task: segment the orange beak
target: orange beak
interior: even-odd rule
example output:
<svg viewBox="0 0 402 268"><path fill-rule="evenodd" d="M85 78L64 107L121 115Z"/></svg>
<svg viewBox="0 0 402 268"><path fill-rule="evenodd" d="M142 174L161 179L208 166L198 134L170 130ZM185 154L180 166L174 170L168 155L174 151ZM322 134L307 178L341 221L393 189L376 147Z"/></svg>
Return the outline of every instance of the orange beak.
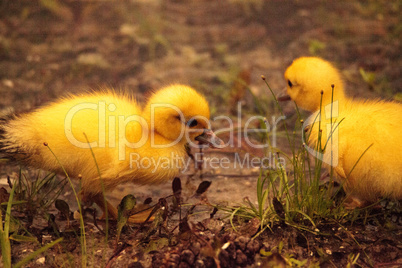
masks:
<svg viewBox="0 0 402 268"><path fill-rule="evenodd" d="M287 93L285 88L277 97L277 100L281 102L288 101L292 100L291 99L289 95Z"/></svg>
<svg viewBox="0 0 402 268"><path fill-rule="evenodd" d="M195 140L199 141L200 144L206 144L213 148L223 148L224 144L224 143L221 139L217 137L213 131L209 129L204 129L204 132L200 135L195 138Z"/></svg>
<svg viewBox="0 0 402 268"><path fill-rule="evenodd" d="M286 94L287 95L279 95L277 98L277 100L282 102L286 101L290 101L291 100L290 96Z"/></svg>

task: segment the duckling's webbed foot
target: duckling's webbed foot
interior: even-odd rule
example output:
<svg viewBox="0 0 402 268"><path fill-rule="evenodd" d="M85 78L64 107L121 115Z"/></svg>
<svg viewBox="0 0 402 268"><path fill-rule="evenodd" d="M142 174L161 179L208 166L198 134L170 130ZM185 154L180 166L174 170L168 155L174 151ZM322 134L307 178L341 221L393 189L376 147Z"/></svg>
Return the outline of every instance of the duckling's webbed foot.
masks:
<svg viewBox="0 0 402 268"><path fill-rule="evenodd" d="M154 221L155 217L153 214L148 220L148 218L152 211L152 209L148 209L148 210L143 211L139 213L132 215L128 220L129 223L136 223L136 224L145 222L147 219L147 222L151 222Z"/></svg>
<svg viewBox="0 0 402 268"><path fill-rule="evenodd" d="M347 197L344 203L344 205L345 209L352 210L356 208L361 208L367 206L367 202L365 201L363 201L358 198L353 196L348 196L350 197Z"/></svg>
<svg viewBox="0 0 402 268"><path fill-rule="evenodd" d="M117 209L107 201L102 193L98 193L100 194L95 194L90 196L86 196L82 199L88 199L90 200L100 207L103 213L100 219L105 219L106 217L106 213L105 213L107 210L107 215L109 219L113 219L116 220L117 218L118 212L117 214Z"/></svg>
<svg viewBox="0 0 402 268"><path fill-rule="evenodd" d="M109 219L117 220L118 218L118 210L111 204L106 200L106 202L102 193L99 194L91 195L90 199L100 207L103 213L103 214L100 219L105 219L106 217L106 209L108 214ZM137 213L136 214L129 217L128 220L129 223L142 223L147 220L148 217L152 211L152 209L148 209L148 210L140 211L143 210L140 208L137 210L142 212ZM154 216L151 216L148 220L148 222L152 222L154 220Z"/></svg>

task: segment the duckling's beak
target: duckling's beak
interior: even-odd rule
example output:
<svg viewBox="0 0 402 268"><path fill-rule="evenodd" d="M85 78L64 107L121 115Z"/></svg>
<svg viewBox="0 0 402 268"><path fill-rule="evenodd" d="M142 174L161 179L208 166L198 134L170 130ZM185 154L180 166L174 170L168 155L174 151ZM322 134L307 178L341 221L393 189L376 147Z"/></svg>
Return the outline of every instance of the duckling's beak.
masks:
<svg viewBox="0 0 402 268"><path fill-rule="evenodd" d="M286 88L277 96L277 100L282 102L285 101L290 101L291 99L291 97L287 94L286 89Z"/></svg>
<svg viewBox="0 0 402 268"><path fill-rule="evenodd" d="M282 102L286 101L290 101L291 99L289 95L281 95L277 97L277 100Z"/></svg>
<svg viewBox="0 0 402 268"><path fill-rule="evenodd" d="M213 131L209 129L204 129L204 132L200 135L194 139L200 142L200 144L206 144L213 148L223 148L224 144L224 143L221 139L217 137Z"/></svg>

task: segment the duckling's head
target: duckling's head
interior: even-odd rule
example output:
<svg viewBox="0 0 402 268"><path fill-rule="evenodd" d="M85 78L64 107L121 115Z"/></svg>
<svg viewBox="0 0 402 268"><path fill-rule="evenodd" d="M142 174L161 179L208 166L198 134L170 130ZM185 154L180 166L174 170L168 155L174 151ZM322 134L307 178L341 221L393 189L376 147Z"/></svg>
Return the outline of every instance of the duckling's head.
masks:
<svg viewBox="0 0 402 268"><path fill-rule="evenodd" d="M287 94L301 108L311 111L315 111L320 109L321 94L323 94L322 99L322 106L331 103L331 100L336 101L341 101L344 97L343 83L339 71L330 63L318 57L302 57L293 61L293 62L287 69L284 76L287 82ZM332 95L332 85L334 85L333 98Z"/></svg>
<svg viewBox="0 0 402 268"><path fill-rule="evenodd" d="M209 106L205 98L191 87L184 85L171 85L157 91L150 97L144 110L144 117L150 125L151 129L165 138L172 141L187 142L197 140L203 143L207 143L215 147L219 147L223 142L214 135L210 128L209 122L210 116Z"/></svg>

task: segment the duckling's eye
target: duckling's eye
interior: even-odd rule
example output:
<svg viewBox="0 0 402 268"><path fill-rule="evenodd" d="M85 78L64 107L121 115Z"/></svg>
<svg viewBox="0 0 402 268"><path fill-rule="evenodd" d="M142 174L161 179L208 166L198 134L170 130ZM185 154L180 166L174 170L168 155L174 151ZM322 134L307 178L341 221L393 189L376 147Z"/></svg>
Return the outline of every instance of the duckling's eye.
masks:
<svg viewBox="0 0 402 268"><path fill-rule="evenodd" d="M196 119L190 119L187 123L188 126L191 127L195 127L198 123Z"/></svg>
<svg viewBox="0 0 402 268"><path fill-rule="evenodd" d="M292 87L293 85L291 81L289 79L288 82L289 87Z"/></svg>

